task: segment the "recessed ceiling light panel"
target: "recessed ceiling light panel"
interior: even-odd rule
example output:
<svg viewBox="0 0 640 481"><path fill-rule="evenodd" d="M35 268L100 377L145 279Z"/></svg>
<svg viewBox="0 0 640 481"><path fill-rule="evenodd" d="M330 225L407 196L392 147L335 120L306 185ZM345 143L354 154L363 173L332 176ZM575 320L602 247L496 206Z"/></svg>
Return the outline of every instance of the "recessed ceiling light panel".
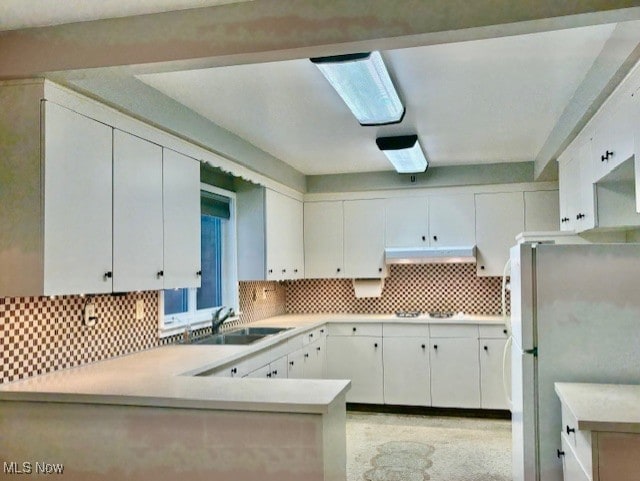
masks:
<svg viewBox="0 0 640 481"><path fill-rule="evenodd" d="M375 51L366 53L314 58L310 59L320 70L350 109L361 125L367 126L391 124L401 122L404 116L405 109L399 97L379 52Z"/></svg>
<svg viewBox="0 0 640 481"><path fill-rule="evenodd" d="M418 173L425 172L428 166L428 162L419 143L417 135L409 135L407 136L383 137L376 139L377 146L383 151L398 173Z"/></svg>

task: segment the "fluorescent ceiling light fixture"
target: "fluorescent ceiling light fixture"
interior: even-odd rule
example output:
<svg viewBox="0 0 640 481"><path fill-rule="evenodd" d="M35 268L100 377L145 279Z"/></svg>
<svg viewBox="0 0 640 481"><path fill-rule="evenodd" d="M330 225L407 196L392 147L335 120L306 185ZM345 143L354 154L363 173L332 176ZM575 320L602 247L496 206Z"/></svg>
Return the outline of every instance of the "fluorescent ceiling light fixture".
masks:
<svg viewBox="0 0 640 481"><path fill-rule="evenodd" d="M384 137L375 139L379 149L383 151L398 173L416 173L425 172L428 166L428 162L418 141L417 135L410 135L406 136Z"/></svg>
<svg viewBox="0 0 640 481"><path fill-rule="evenodd" d="M392 124L401 122L404 116L405 108L400 100L379 52L375 51L366 53L314 58L310 59L320 70L350 109L361 125L366 126Z"/></svg>

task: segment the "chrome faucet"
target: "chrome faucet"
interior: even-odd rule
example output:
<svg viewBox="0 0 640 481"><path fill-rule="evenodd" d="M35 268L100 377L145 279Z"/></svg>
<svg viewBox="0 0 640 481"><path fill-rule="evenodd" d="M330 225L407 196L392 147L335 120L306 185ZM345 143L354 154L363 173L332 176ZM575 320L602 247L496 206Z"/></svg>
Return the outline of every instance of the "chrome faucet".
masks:
<svg viewBox="0 0 640 481"><path fill-rule="evenodd" d="M212 314L212 325L211 323L212 330L212 334L218 334L220 327L227 319L231 317L235 314L233 308L229 307L229 308L223 306L216 309Z"/></svg>

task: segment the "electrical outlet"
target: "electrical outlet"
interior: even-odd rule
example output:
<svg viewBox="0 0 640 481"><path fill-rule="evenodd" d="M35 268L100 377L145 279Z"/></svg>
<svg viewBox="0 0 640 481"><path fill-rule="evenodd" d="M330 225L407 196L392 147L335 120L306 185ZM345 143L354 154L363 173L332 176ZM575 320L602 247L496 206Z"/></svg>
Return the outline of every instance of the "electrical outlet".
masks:
<svg viewBox="0 0 640 481"><path fill-rule="evenodd" d="M140 299L136 300L136 304L135 319L139 321L144 319L144 300Z"/></svg>
<svg viewBox="0 0 640 481"><path fill-rule="evenodd" d="M84 310L84 322L85 326L91 327L95 325L98 319L95 312L95 304L91 303L86 303Z"/></svg>

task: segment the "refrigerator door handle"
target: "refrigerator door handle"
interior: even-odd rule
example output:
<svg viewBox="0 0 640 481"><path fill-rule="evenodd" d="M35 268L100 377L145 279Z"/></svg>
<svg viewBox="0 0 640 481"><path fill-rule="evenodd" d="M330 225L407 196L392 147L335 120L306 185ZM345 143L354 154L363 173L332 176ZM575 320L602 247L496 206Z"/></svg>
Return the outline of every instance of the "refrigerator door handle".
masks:
<svg viewBox="0 0 640 481"><path fill-rule="evenodd" d="M503 391L510 411L512 411L513 403L511 393L511 378L506 376L507 366L507 359L508 355L511 351L511 345L513 341L513 337L510 335L505 344L503 352L502 367L502 371ZM507 380L509 380L509 386L507 386ZM511 362L509 358L509 364Z"/></svg>
<svg viewBox="0 0 640 481"><path fill-rule="evenodd" d="M526 354L530 354L537 358L538 354L538 350L537 347L536 347L532 349L524 350L525 355Z"/></svg>

